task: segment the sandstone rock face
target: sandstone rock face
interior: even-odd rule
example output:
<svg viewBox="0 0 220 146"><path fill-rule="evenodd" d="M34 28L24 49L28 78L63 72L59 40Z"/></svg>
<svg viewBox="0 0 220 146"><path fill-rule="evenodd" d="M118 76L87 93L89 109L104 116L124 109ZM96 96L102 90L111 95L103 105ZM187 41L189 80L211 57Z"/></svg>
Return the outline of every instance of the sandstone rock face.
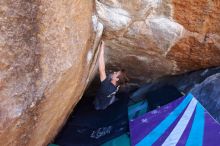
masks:
<svg viewBox="0 0 220 146"><path fill-rule="evenodd" d="M98 22L94 21L94 31L93 29L92 18L94 5L94 1L82 0L62 0L33 0L29 1L21 0L2 0L0 3L0 92L0 145L21 146L27 145L36 146L47 145L57 133L59 129L65 121L74 106L79 100L91 76L97 56L97 43L100 38L102 26Z"/></svg>
<svg viewBox="0 0 220 146"><path fill-rule="evenodd" d="M220 14L218 10L220 9L220 2L216 0L212 1L202 0L188 0L184 1L178 0L137 0L133 1L121 0L96 0L96 10L99 21L103 23L105 28L103 37L107 43L108 69L116 69L121 67L127 69L131 79L138 81L149 81L165 75L176 74L199 69L216 66L220 66Z"/></svg>

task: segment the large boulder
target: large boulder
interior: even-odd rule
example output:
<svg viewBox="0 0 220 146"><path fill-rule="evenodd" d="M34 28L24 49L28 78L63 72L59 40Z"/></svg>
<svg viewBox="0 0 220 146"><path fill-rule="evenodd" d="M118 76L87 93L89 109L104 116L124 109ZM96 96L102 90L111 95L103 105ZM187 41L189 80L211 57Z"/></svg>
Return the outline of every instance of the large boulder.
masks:
<svg viewBox="0 0 220 146"><path fill-rule="evenodd" d="M193 94L201 103L215 119L220 123L220 87L220 73L218 73L216 74L211 76L201 83L194 87L191 91Z"/></svg>
<svg viewBox="0 0 220 146"><path fill-rule="evenodd" d="M196 0L183 0L136 0L132 1L122 0L96 0L96 8L99 19L104 25L105 29L103 37L107 43L108 69L113 70L121 67L127 69L131 80L139 82L145 82L166 75L171 75L220 65L220 16L218 11L220 8L220 4L218 1Z"/></svg>
<svg viewBox="0 0 220 146"><path fill-rule="evenodd" d="M94 1L82 0L33 0L29 1L23 0L1 0L0 3L0 97L0 146L36 146L47 145L55 136L80 98L91 78L94 67L94 63L97 59L97 45L101 32L101 27L98 22L92 19L94 5Z"/></svg>
<svg viewBox="0 0 220 146"><path fill-rule="evenodd" d="M140 100L144 97L145 97L147 93L152 91L157 90L165 86L172 86L176 87L179 91L185 94L188 94L191 90L211 76L216 76L214 75L220 73L220 67L215 67L217 68L211 68L195 71L182 74L178 75L174 75L166 76L160 78L152 82L143 84L141 85L135 84L131 84L129 87L132 89L138 88L139 89L135 91L137 92L132 93L131 98L133 98L135 100Z"/></svg>

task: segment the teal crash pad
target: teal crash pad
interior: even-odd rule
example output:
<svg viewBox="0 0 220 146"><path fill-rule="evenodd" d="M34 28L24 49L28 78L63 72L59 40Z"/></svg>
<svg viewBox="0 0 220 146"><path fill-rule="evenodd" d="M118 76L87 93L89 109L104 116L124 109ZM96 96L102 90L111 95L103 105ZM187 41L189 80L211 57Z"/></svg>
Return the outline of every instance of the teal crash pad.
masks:
<svg viewBox="0 0 220 146"><path fill-rule="evenodd" d="M100 146L130 146L130 139L128 135L129 134L124 134L118 137L103 144Z"/></svg>
<svg viewBox="0 0 220 146"><path fill-rule="evenodd" d="M50 146L58 146L60 145L52 144L47 145Z"/></svg>
<svg viewBox="0 0 220 146"><path fill-rule="evenodd" d="M129 120L132 120L146 113L147 111L148 104L146 100L142 100L144 101L141 101L128 107L128 114ZM128 134L124 134L111 140L101 145L102 146L130 146L130 136L129 138Z"/></svg>
<svg viewBox="0 0 220 146"><path fill-rule="evenodd" d="M129 120L132 120L146 113L148 108L148 104L146 100L142 100L144 101L141 101L128 107L128 116Z"/></svg>

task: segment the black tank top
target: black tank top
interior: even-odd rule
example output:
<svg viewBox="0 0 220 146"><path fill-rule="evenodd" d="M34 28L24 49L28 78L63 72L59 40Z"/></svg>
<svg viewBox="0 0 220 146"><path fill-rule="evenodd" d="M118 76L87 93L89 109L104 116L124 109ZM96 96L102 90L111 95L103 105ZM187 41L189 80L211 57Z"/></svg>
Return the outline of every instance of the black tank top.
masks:
<svg viewBox="0 0 220 146"><path fill-rule="evenodd" d="M101 85L96 95L94 103L96 109L98 110L107 108L107 107L115 101L115 96L119 88L120 87L116 87L113 83L112 85L111 80L109 76L106 79L101 82Z"/></svg>

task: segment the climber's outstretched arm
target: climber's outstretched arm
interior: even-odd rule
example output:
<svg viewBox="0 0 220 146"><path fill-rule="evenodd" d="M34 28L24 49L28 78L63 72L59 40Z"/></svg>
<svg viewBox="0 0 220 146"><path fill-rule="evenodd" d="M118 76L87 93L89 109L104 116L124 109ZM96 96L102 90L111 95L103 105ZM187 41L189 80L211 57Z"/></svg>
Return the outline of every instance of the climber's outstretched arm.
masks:
<svg viewBox="0 0 220 146"><path fill-rule="evenodd" d="M101 41L101 44L99 45L100 49L99 62L99 68L100 80L102 81L106 79L105 65L104 54L104 44L105 46L104 41Z"/></svg>

